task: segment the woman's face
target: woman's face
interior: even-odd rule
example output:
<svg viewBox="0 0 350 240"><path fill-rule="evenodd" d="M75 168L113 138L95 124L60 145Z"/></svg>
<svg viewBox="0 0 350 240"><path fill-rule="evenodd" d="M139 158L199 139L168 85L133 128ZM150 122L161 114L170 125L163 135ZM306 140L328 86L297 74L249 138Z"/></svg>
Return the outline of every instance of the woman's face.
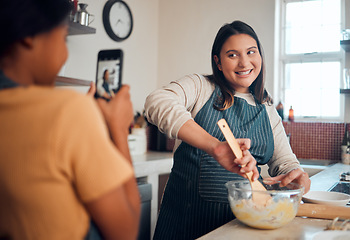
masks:
<svg viewBox="0 0 350 240"><path fill-rule="evenodd" d="M36 38L37 43L35 51L37 62L35 74L35 83L41 85L53 85L56 78L56 76L68 57L68 52L66 44L66 40L68 27L64 25L63 26L59 26L48 32L40 34Z"/></svg>
<svg viewBox="0 0 350 240"><path fill-rule="evenodd" d="M245 93L249 93L249 87L255 80L259 74L261 70L262 60L261 56L259 52L257 44L254 38L246 34L237 34L229 37L223 45L220 54L220 61L217 55L213 57L220 71L222 71L226 79L235 91Z"/></svg>
<svg viewBox="0 0 350 240"><path fill-rule="evenodd" d="M107 82L109 81L109 71L107 71L109 70L105 71L104 77L104 81Z"/></svg>

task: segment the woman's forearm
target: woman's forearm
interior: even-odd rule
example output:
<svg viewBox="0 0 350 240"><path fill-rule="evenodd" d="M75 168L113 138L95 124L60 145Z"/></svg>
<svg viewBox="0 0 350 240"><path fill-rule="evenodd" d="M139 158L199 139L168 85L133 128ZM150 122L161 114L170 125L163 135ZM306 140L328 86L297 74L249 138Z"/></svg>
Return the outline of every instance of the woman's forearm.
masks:
<svg viewBox="0 0 350 240"><path fill-rule="evenodd" d="M115 145L119 151L124 157L131 165L132 167L132 160L129 149L128 144L128 131L124 129L120 129L118 130L112 129L114 130L110 130L111 134L111 137ZM125 192L129 198L130 202L131 205L135 213L138 214L140 210L140 200L136 180L135 178L132 178L124 184L124 188Z"/></svg>
<svg viewBox="0 0 350 240"><path fill-rule="evenodd" d="M178 133L178 138L187 143L195 147L200 149L213 156L216 147L220 142L220 141L212 136L193 120L188 120L180 129Z"/></svg>
<svg viewBox="0 0 350 240"><path fill-rule="evenodd" d="M246 177L245 173L253 171L253 178L256 179L258 178L259 174L256 167L256 161L253 157L248 150L250 147L250 140L246 139L237 139L243 151L243 157L239 159L236 158L232 151L227 142L221 142L216 138L212 136L207 132L193 120L188 120L180 129L178 133L178 138L187 143L206 152L217 160L219 164L229 171L239 174L244 177Z"/></svg>

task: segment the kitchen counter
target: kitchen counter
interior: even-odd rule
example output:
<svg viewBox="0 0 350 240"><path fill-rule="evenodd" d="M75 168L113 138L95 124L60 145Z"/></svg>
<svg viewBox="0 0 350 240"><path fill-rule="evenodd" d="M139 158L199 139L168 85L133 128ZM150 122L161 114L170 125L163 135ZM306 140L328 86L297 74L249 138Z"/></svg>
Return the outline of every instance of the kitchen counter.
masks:
<svg viewBox="0 0 350 240"><path fill-rule="evenodd" d="M332 220L325 220L308 218L296 217L292 222L280 228L272 230L262 230L251 228L241 223L236 219L199 238L199 240L230 240L234 238L237 239L257 239L261 240L286 239L295 239L312 240L315 235L322 233L328 224L332 222ZM350 171L350 166L338 163L328 167L311 177L311 190L316 191L328 191L333 185L339 181L339 177L341 173Z"/></svg>
<svg viewBox="0 0 350 240"><path fill-rule="evenodd" d="M329 222L332 222L329 220L311 219L296 217L292 222L284 226L284 227L272 230L260 230L248 227L237 220L234 220L230 222L202 237L197 240L225 240L240 239L269 240L277 239L290 240L297 240L301 239L306 240L311 240L318 232L323 231Z"/></svg>
<svg viewBox="0 0 350 240"><path fill-rule="evenodd" d="M132 155L133 165L135 170L135 174L136 178L147 176L154 174L158 174L158 175L166 173L170 173L173 163L173 153L171 152L154 152L150 151L145 154L139 155Z"/></svg>
<svg viewBox="0 0 350 240"><path fill-rule="evenodd" d="M314 191L326 191L330 189L334 184L338 182L340 178L340 174L346 172L350 172L350 165L340 164L342 163L338 163L327 167L326 168L326 169L322 171L310 178L311 180L311 190Z"/></svg>
<svg viewBox="0 0 350 240"><path fill-rule="evenodd" d="M151 238L154 232L157 219L158 209L158 197L159 175L170 173L171 169L173 165L173 154L170 152L154 152L150 151L145 154L139 155L132 155L133 164L135 173L135 177L139 180L144 181L152 185L152 190L151 213Z"/></svg>

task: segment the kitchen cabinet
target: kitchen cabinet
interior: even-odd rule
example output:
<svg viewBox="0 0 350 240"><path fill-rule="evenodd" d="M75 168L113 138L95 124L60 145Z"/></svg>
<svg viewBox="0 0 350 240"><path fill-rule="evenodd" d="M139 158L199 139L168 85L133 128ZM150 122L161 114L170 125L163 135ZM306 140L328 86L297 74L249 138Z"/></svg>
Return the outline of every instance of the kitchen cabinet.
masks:
<svg viewBox="0 0 350 240"><path fill-rule="evenodd" d="M139 155L132 155L133 164L136 178L142 178L148 183L152 185L151 215L151 238L152 240L156 224L158 211L158 204L159 184L160 176L167 175L171 172L171 169L173 165L173 157L171 152L156 152L150 151L145 154Z"/></svg>
<svg viewBox="0 0 350 240"><path fill-rule="evenodd" d="M350 94L350 89L340 89L340 93L343 94Z"/></svg>

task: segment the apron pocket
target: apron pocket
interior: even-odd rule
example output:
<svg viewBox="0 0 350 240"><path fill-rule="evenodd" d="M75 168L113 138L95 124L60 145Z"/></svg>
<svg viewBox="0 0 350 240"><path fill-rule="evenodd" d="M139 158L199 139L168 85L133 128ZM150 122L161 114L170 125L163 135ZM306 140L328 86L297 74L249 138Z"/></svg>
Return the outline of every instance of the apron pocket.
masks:
<svg viewBox="0 0 350 240"><path fill-rule="evenodd" d="M201 157L200 169L199 178L199 193L202 198L207 201L226 203L228 203L227 190L224 184L229 181L242 179L244 178L239 175L231 172L223 168L214 158L207 154L203 154Z"/></svg>

